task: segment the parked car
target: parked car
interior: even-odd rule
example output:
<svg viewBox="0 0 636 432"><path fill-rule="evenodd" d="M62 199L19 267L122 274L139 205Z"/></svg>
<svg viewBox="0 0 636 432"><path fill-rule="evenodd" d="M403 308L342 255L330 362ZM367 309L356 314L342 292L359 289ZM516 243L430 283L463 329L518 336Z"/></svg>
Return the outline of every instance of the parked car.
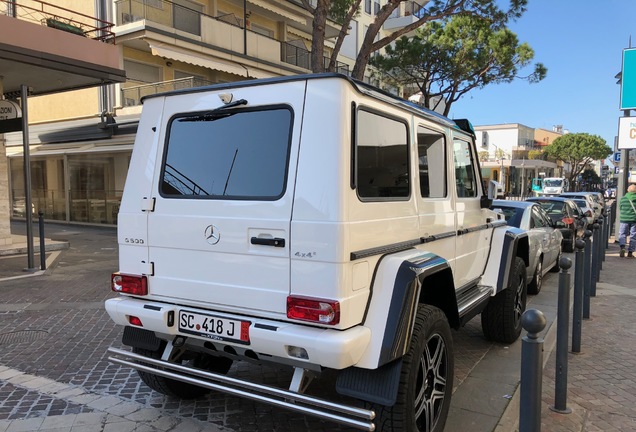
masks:
<svg viewBox="0 0 636 432"><path fill-rule="evenodd" d="M588 222L586 217L573 200L563 197L531 197L526 200L538 203L546 212L548 216L560 230L563 236L562 245L562 250L566 252L573 252L576 238L582 236L587 226Z"/></svg>
<svg viewBox="0 0 636 432"><path fill-rule="evenodd" d="M585 199L588 203L590 208L592 208L594 214L594 218L600 217L604 212L604 198L602 202L599 198L600 195L602 199L602 194L594 192L567 192L559 195L559 196L566 197L570 199Z"/></svg>
<svg viewBox="0 0 636 432"><path fill-rule="evenodd" d="M558 262L561 256L561 245L563 237L560 230L555 228L555 225L543 209L538 203L523 201L494 200L492 207L495 211L501 212L509 225L527 231L529 240L529 260L526 273L529 294L538 294L541 289L544 275L550 270L559 271L559 266Z"/></svg>
<svg viewBox="0 0 636 432"><path fill-rule="evenodd" d="M590 226L594 223L595 217L594 211L590 204L588 200L584 198L575 198L571 200L579 207L579 208L586 218L587 222L587 226L586 228Z"/></svg>

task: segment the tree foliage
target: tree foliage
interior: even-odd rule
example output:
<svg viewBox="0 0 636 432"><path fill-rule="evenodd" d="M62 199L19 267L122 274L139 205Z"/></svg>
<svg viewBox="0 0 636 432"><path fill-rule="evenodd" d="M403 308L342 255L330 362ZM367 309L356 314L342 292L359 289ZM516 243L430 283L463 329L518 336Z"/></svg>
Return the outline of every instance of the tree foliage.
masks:
<svg viewBox="0 0 636 432"><path fill-rule="evenodd" d="M431 0L413 14L418 19L405 26L397 29L384 37L378 37L385 22L403 3L405 6L413 4L412 0L388 0L380 9L364 35L361 44L352 73L353 78L362 79L372 53L384 48L392 42L427 23L445 19L457 15L466 15L478 17L492 24L494 28L503 28L509 20L518 18L525 12L527 0L508 0L508 9L502 9L499 5L505 2L501 0ZM353 19L359 13L361 0L317 0L313 3L309 0L301 0L303 7L313 15L312 28L311 67L313 72L334 71L336 64L335 60ZM340 28L330 60L326 66L324 59L325 37L328 19L333 20L339 24Z"/></svg>
<svg viewBox="0 0 636 432"><path fill-rule="evenodd" d="M410 88L413 93L419 91L422 96L422 105L447 115L453 103L475 88L482 88L489 84L508 83L516 79L524 79L531 83L538 82L546 76L547 70L541 63L535 64L533 72L526 76L519 76L519 70L529 65L534 56L534 50L526 43L519 43L517 36L511 31L482 18L469 15L460 15L445 20L428 23L419 29L413 38L402 37L396 41L395 46L388 46L384 55L378 55L370 61L377 71L375 75L380 79L395 86Z"/></svg>
<svg viewBox="0 0 636 432"><path fill-rule="evenodd" d="M543 152L540 150L530 150L528 153L528 158L532 160L537 160L542 159L543 155Z"/></svg>
<svg viewBox="0 0 636 432"><path fill-rule="evenodd" d="M574 184L578 176L581 175L590 163L596 160L601 160L606 158L613 152L604 139L597 135L591 135L587 133L570 133L557 138L549 145L545 148L544 152L549 156L564 162L569 163L571 169L569 177L570 184Z"/></svg>

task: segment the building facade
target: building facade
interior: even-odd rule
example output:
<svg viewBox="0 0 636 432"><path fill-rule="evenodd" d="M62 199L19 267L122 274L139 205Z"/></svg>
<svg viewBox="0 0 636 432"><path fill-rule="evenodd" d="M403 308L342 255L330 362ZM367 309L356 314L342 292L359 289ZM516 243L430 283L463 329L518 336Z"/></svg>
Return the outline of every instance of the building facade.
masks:
<svg viewBox="0 0 636 432"><path fill-rule="evenodd" d="M477 146L482 168L482 176L485 182L493 180L502 184L506 195L523 197L531 194L532 179L559 176L563 173L557 163L531 157L531 150L541 150L542 147L537 144L535 129L518 123L512 124L475 126Z"/></svg>
<svg viewBox="0 0 636 432"><path fill-rule="evenodd" d="M33 205L35 211L43 211L46 220L103 224L115 224L144 96L170 90L257 78L291 75L311 72L310 56L312 17L296 0L94 0L60 0L70 20L77 13L94 16L111 23L126 76L125 83L30 98L30 150ZM365 0L343 43L336 67L337 71L346 74L351 70L367 29L386 0ZM9 178L10 212L13 217L26 216L23 152L21 133L6 134ZM403 3L385 24L386 31L393 31L414 21L426 1ZM331 54L340 25L328 19L326 31L325 65ZM28 3L40 0L15 0Z"/></svg>

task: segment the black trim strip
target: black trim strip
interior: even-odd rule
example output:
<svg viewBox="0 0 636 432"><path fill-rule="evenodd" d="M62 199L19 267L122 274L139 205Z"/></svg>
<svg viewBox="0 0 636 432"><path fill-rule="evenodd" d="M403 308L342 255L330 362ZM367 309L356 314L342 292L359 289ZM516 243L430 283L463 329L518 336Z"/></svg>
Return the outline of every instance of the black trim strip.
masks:
<svg viewBox="0 0 636 432"><path fill-rule="evenodd" d="M409 249L422 243L421 239L416 239L403 242L380 246L364 250L351 252L350 257L351 261L372 256L382 254L398 252Z"/></svg>
<svg viewBox="0 0 636 432"><path fill-rule="evenodd" d="M429 243L438 240L450 237L453 237L457 234L453 231L448 231L450 232L436 234L426 237L421 237L420 239L422 243Z"/></svg>

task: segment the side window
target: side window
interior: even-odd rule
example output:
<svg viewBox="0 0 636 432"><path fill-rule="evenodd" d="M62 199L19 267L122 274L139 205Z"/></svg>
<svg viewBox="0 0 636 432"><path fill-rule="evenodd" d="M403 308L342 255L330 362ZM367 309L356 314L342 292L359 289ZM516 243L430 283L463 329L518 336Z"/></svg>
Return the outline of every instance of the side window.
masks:
<svg viewBox="0 0 636 432"><path fill-rule="evenodd" d="M544 227L546 226L546 221L542 214L535 208L532 209L531 218L532 221L531 228L535 228Z"/></svg>
<svg viewBox="0 0 636 432"><path fill-rule="evenodd" d="M477 193L476 174L474 168L474 156L472 153L468 142L460 140L454 140L454 158L457 196L461 198L464 197L476 197Z"/></svg>
<svg viewBox="0 0 636 432"><path fill-rule="evenodd" d="M389 199L407 199L410 195L410 175L409 168L407 127L405 123L364 110L359 110L357 115L356 146L356 181L358 196L362 199L384 200Z"/></svg>
<svg viewBox="0 0 636 432"><path fill-rule="evenodd" d="M447 196L447 185L445 140L443 134L426 129L420 126L417 131L418 156L419 164L419 176L421 195L424 198L441 198Z"/></svg>

